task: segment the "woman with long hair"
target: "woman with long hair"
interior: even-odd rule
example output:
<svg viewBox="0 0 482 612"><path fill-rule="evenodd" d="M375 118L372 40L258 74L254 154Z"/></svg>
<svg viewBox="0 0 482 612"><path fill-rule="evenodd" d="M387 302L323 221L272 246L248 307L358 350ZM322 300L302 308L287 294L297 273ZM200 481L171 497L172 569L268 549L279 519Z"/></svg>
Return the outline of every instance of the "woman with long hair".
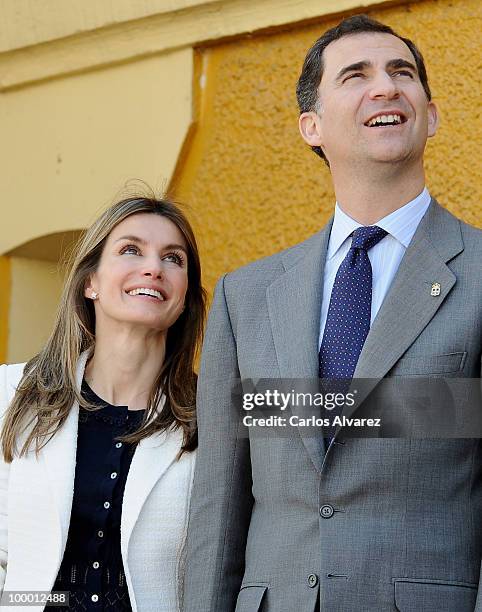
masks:
<svg viewBox="0 0 482 612"><path fill-rule="evenodd" d="M29 610L174 612L180 609L185 536L197 438L195 420L196 376L193 365L202 334L205 312L205 297L196 242L191 226L182 211L170 201L146 197L129 197L109 207L85 233L78 246L63 291L53 331L43 350L26 364L0 366L1 459L0 464L0 587L3 605L29 603Z"/></svg>

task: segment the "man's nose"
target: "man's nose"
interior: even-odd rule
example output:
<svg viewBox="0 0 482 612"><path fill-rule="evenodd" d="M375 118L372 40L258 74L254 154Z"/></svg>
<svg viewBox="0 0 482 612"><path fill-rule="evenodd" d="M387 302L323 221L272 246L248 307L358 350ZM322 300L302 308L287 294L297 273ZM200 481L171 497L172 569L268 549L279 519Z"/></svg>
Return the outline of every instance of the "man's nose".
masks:
<svg viewBox="0 0 482 612"><path fill-rule="evenodd" d="M376 75L372 81L369 94L372 99L383 98L390 99L394 99L398 98L400 94L397 83L394 80L391 75L385 72L381 72Z"/></svg>

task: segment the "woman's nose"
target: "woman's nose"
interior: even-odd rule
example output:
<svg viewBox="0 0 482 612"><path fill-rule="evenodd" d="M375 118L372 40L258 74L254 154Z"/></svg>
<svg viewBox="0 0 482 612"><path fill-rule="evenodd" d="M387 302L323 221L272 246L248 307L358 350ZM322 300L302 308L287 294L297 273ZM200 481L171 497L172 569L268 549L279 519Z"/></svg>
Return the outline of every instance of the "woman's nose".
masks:
<svg viewBox="0 0 482 612"><path fill-rule="evenodd" d="M163 274L163 262L158 258L153 258L146 262L145 268L143 272L144 276L155 278L162 278Z"/></svg>

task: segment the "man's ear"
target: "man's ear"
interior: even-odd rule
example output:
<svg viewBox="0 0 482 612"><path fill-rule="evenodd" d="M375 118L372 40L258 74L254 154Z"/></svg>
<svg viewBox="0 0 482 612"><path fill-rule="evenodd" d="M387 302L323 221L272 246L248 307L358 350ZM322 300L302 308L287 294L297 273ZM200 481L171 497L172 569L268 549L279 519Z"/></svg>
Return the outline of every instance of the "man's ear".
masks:
<svg viewBox="0 0 482 612"><path fill-rule="evenodd" d="M428 118L428 137L433 137L437 130L440 120L437 107L434 102L430 101L427 108Z"/></svg>
<svg viewBox="0 0 482 612"><path fill-rule="evenodd" d="M322 131L322 122L320 117L315 111L309 111L301 114L299 118L299 129L302 137L306 143L313 147L314 146L322 147L323 142Z"/></svg>

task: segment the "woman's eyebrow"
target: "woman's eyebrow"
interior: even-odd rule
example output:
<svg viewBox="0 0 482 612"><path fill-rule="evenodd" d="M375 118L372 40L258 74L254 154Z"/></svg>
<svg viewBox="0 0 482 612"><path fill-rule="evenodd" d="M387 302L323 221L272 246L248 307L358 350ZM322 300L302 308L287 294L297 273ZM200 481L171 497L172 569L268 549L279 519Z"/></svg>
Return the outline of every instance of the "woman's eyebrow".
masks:
<svg viewBox="0 0 482 612"><path fill-rule="evenodd" d="M166 245L163 248L163 250L181 250L187 254L187 250L186 247L180 244L174 243Z"/></svg>
<svg viewBox="0 0 482 612"><path fill-rule="evenodd" d="M116 243L120 241L126 240L144 245L148 242L142 238L138 237L134 235L126 235L117 239L115 242ZM187 254L187 248L181 244L175 243L170 243L162 246L162 250L181 250Z"/></svg>
<svg viewBox="0 0 482 612"><path fill-rule="evenodd" d="M127 240L141 244L146 244L146 241L143 239L134 235L127 235L119 238L114 242L116 243L123 240Z"/></svg>

